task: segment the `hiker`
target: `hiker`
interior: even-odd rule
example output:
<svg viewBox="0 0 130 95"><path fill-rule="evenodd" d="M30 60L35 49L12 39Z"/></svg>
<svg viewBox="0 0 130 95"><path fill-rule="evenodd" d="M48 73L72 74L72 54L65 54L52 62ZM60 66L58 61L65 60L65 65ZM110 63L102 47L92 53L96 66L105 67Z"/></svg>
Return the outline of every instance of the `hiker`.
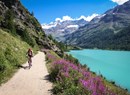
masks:
<svg viewBox="0 0 130 95"><path fill-rule="evenodd" d="M29 48L27 52L28 59L29 69L31 68L32 64L33 51Z"/></svg>

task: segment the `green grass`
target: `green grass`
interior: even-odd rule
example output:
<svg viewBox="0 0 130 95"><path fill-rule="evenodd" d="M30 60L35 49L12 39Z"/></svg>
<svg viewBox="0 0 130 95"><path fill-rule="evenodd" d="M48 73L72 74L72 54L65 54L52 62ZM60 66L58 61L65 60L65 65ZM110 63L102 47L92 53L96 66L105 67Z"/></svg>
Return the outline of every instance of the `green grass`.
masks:
<svg viewBox="0 0 130 95"><path fill-rule="evenodd" d="M25 42L24 42L17 37L15 37L8 33L3 30L0 29L0 84L7 81L14 73L15 72L16 72L18 68L17 66L26 62L27 60L26 53L29 47L30 49L30 46ZM36 53L37 48L35 48L34 51Z"/></svg>

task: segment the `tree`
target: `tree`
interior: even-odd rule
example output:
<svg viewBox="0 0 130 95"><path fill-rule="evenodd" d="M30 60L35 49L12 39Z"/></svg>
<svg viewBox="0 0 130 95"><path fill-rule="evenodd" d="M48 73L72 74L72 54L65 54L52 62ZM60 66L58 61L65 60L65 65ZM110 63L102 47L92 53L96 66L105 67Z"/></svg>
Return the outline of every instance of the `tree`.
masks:
<svg viewBox="0 0 130 95"><path fill-rule="evenodd" d="M10 9L11 7L11 6L15 4L16 0L1 0L6 3L4 4L9 7Z"/></svg>
<svg viewBox="0 0 130 95"><path fill-rule="evenodd" d="M31 15L34 16L34 12L32 10Z"/></svg>
<svg viewBox="0 0 130 95"><path fill-rule="evenodd" d="M22 40L26 42L33 47L35 46L35 41L31 36L28 31L26 27L24 30L20 29L21 30L17 30L17 34L21 36Z"/></svg>

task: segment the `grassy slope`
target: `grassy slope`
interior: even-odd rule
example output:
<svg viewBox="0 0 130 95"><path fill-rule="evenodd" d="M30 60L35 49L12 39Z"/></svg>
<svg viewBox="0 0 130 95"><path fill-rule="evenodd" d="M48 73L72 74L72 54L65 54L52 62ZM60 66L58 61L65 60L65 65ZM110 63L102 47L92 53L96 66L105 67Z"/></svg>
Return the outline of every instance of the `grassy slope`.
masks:
<svg viewBox="0 0 130 95"><path fill-rule="evenodd" d="M6 32L5 31L0 29L0 84L8 80L13 74L17 69L17 65L24 63L27 59L26 54L27 51L30 46L26 43L22 41L16 37L14 37L10 34Z"/></svg>

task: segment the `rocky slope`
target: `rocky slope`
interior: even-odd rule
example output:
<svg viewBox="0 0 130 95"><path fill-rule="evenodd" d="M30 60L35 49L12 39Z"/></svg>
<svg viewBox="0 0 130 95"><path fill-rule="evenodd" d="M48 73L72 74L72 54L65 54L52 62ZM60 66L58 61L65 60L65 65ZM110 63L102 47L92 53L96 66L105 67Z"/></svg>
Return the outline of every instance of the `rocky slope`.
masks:
<svg viewBox="0 0 130 95"><path fill-rule="evenodd" d="M96 48L115 49L119 49L130 50L129 46L130 46L130 37L129 33L130 31L127 31L127 33L125 33L128 28L130 25L130 0L122 5L120 5L114 8L109 10L106 12L101 16L96 17L91 21L83 27L79 28L76 32L71 34L70 36L69 34L65 42L65 43L73 45L77 45L84 48ZM117 35L121 35L123 37L121 37Z"/></svg>
<svg viewBox="0 0 130 95"><path fill-rule="evenodd" d="M15 35L17 37L19 36L22 40L26 42L33 47L36 45L38 45L42 48L52 49L53 50L57 52L60 52L60 49L56 46L54 42L52 41L47 37L42 29L41 25L40 24L34 16L26 9L22 5L19 0L0 0L0 28L5 29L11 34Z"/></svg>

